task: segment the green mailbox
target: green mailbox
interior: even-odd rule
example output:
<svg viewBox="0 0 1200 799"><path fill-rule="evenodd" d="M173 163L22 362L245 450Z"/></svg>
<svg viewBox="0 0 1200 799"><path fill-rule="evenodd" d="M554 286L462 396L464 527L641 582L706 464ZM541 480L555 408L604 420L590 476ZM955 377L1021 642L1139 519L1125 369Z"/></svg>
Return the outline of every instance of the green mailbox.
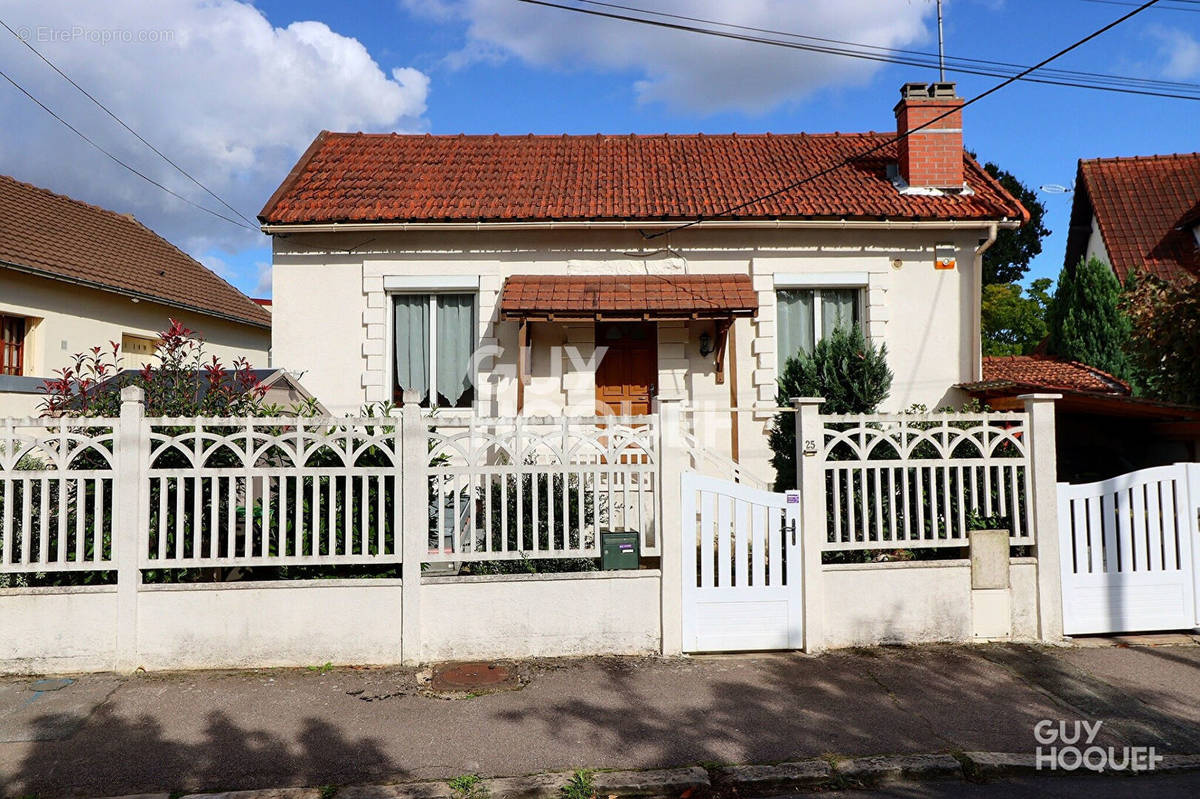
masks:
<svg viewBox="0 0 1200 799"><path fill-rule="evenodd" d="M639 547L639 533L635 531L610 531L601 533L601 570L611 570L638 569L640 556Z"/></svg>

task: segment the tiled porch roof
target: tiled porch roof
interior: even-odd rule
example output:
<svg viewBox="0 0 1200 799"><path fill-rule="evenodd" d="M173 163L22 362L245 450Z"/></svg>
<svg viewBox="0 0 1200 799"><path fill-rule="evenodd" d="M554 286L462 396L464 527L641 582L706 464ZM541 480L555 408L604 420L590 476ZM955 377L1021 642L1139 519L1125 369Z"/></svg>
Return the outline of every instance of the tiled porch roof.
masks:
<svg viewBox="0 0 1200 799"><path fill-rule="evenodd" d="M709 274L705 275L606 275L590 276L512 275L505 282L500 301L500 311L504 318L672 319L706 317L751 316L758 310L758 300L750 276L745 274Z"/></svg>

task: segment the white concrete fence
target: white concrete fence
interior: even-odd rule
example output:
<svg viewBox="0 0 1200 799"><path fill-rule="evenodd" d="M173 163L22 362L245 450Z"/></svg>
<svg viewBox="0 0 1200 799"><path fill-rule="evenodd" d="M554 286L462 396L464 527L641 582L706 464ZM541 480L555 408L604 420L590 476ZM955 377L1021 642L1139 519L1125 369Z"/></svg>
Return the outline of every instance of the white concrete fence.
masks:
<svg viewBox="0 0 1200 799"><path fill-rule="evenodd" d="M137 388L125 390L119 419L0 419L0 672L414 662L442 659L681 651L682 540L681 477L704 466L681 423L680 402L663 400L656 414L640 417L498 419L429 414L410 402L396 416L355 418L195 419L146 418ZM981 635L1053 638L1061 633L1056 547L1052 401L1031 397L1026 414L820 417L815 401L798 401L797 413L802 512L805 649L892 641L963 640ZM822 563L824 553L967 547L980 518L1008 521L1012 544L1037 553L1005 561L1007 625L979 624L980 595L969 560ZM641 569L518 574L502 563L600 558L604 533L636 531ZM22 586L22 575L71 575L70 585Z"/></svg>

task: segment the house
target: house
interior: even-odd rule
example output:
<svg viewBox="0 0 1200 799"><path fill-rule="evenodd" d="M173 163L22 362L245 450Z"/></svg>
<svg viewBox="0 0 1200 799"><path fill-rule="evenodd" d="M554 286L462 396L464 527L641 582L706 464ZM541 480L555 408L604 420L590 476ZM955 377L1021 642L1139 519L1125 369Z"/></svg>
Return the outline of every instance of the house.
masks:
<svg viewBox="0 0 1200 799"><path fill-rule="evenodd" d="M959 387L994 410L1021 410L1021 394L1050 393L1062 395L1055 403L1058 476L1062 482L1089 482L1148 467L1200 459L1200 409L1132 396L1129 384L1093 366L1045 355L984 357L981 380L962 383Z"/></svg>
<svg viewBox="0 0 1200 799"><path fill-rule="evenodd" d="M1131 272L1147 273L1171 282L1190 281L1200 276L1200 153L1124 158L1099 158L1079 161L1065 260L1068 266L1093 256L1111 265L1120 281L1124 281Z"/></svg>
<svg viewBox="0 0 1200 799"><path fill-rule="evenodd" d="M645 412L655 397L681 399L702 415L695 423L710 451L765 475L768 453L764 433L774 413L780 364L839 325L858 325L887 352L896 379L886 407L955 404L966 397L957 385L980 377L979 315L981 255L1000 229L1019 226L1028 213L962 149L961 103L953 84L907 84L894 110L897 129L905 132L947 114L896 144L889 133L754 135L454 136L320 133L264 207L258 219L273 238L273 352L280 367L305 370L305 384L334 412L353 412L365 403L398 400L407 388L441 413L550 416Z"/></svg>
<svg viewBox="0 0 1200 799"><path fill-rule="evenodd" d="M71 363L73 354L117 341L126 367L137 367L153 356L158 334L172 317L205 336L207 351L227 362L244 355L254 366L267 366L270 343L270 315L227 282L129 216L107 210L4 176L0 176L0 395L0 417L36 415L44 379Z"/></svg>

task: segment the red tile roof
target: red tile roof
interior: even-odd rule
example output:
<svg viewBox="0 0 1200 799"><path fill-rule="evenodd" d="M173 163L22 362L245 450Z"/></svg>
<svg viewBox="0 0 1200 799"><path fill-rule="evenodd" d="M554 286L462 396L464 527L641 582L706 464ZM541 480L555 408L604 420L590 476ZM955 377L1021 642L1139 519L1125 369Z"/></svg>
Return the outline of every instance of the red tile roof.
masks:
<svg viewBox="0 0 1200 799"><path fill-rule="evenodd" d="M685 135L637 136L444 136L321 132L262 210L258 219L267 224L355 222L474 222L572 220L687 220L720 214L729 208L777 190L887 140L891 134ZM888 177L888 166L898 160L894 144L840 167L800 187L754 203L725 219L1026 219L1027 211L964 153L969 193L932 196L900 193Z"/></svg>
<svg viewBox="0 0 1200 799"><path fill-rule="evenodd" d="M983 359L983 380L959 386L971 392L980 391L1018 389L1025 391L1073 391L1119 395L1123 396L1131 393L1129 384L1103 371L1079 362L1068 361L1048 356L1031 355L987 357Z"/></svg>
<svg viewBox="0 0 1200 799"><path fill-rule="evenodd" d="M1066 260L1072 265L1085 253L1093 212L1112 266L1122 281L1131 271L1142 270L1166 280L1200 278L1200 249L1192 229L1200 219L1200 153L1140 157L1080 160L1076 188Z"/></svg>
<svg viewBox="0 0 1200 799"><path fill-rule="evenodd" d="M506 279L500 299L501 316L571 317L580 318L647 316L651 318L674 318L700 316L752 315L758 309L758 298L748 274L707 275L615 275L591 276L512 275Z"/></svg>
<svg viewBox="0 0 1200 799"><path fill-rule="evenodd" d="M149 299L167 305L269 329L271 315L225 281L130 216L123 215L0 175L0 267L7 267Z"/></svg>

